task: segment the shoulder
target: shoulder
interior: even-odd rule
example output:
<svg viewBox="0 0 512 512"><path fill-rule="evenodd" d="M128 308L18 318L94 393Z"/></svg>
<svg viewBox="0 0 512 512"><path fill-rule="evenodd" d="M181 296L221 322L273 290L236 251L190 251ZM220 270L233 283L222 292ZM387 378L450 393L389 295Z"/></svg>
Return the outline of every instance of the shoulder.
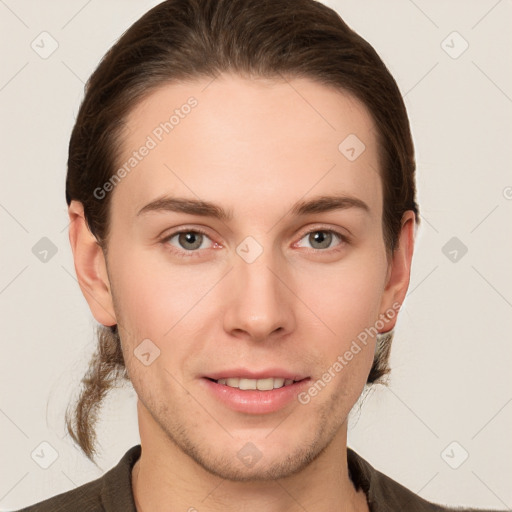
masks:
<svg viewBox="0 0 512 512"><path fill-rule="evenodd" d="M89 482L69 491L57 495L48 499L19 510L18 512L72 512L114 512L119 510L125 512L135 512L131 483L131 469L139 457L141 449L140 445L136 445L127 451L117 465L96 480Z"/></svg>
<svg viewBox="0 0 512 512"><path fill-rule="evenodd" d="M100 478L91 482L87 483L72 490L62 493L50 498L22 509L17 512L39 512L70 511L97 512L102 512L105 510L102 504L101 495L102 482L104 477Z"/></svg>
<svg viewBox="0 0 512 512"><path fill-rule="evenodd" d="M354 484L358 490L362 488L366 494L371 512L390 512L398 510L406 510L409 512L491 512L480 509L457 507L450 507L428 501L422 498L404 486L377 470L363 458L350 448L347 448L347 455L349 467Z"/></svg>

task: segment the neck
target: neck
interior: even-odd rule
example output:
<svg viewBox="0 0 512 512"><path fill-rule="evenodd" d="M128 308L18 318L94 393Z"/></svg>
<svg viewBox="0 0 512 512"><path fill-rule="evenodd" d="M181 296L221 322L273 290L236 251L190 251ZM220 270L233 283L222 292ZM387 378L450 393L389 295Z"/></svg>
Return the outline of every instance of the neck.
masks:
<svg viewBox="0 0 512 512"><path fill-rule="evenodd" d="M234 512L242 509L246 512L302 512L306 510L325 512L336 510L342 512L369 511L364 491L356 492L348 473L346 441L346 422L326 449L304 469L298 473L277 480L240 482L227 480L212 474L201 467L160 430L155 432L152 420L139 412L139 426L141 437L141 455L132 472L132 488L138 512L180 510L195 512Z"/></svg>

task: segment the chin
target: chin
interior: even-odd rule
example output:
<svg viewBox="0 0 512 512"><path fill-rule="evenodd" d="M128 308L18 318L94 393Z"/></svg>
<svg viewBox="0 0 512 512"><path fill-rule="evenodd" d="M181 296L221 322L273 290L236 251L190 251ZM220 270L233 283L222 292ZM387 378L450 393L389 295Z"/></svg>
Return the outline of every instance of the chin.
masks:
<svg viewBox="0 0 512 512"><path fill-rule="evenodd" d="M302 471L322 453L323 449L315 445L299 448L294 453L273 454L271 461L262 453L255 455L253 460L244 461L242 457L235 452L231 458L224 455L214 455L204 456L200 453L186 452L198 465L211 474L226 480L234 482L266 482L289 477Z"/></svg>
<svg viewBox="0 0 512 512"><path fill-rule="evenodd" d="M299 436L300 432L295 432L294 439L281 439L278 435L268 433L263 437L254 436L252 441L245 436L244 440L233 438L209 439L210 446L206 444L206 436L201 439L196 439L183 429L173 432L167 429L167 435L178 448L204 470L213 475L229 481L238 482L258 481L263 482L289 477L301 472L323 453L334 438L338 429L334 428L328 433L323 428L319 428L311 438L311 430L304 432L304 436ZM271 435L275 435L275 439L267 439Z"/></svg>

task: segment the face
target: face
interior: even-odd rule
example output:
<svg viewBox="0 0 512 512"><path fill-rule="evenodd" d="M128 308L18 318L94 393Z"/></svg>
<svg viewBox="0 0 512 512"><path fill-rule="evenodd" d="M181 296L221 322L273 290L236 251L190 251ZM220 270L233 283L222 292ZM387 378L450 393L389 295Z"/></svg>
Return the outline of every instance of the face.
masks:
<svg viewBox="0 0 512 512"><path fill-rule="evenodd" d="M365 107L352 96L302 78L283 82L223 75L220 79L162 86L134 109L128 117L119 168L128 163L111 193L111 229L107 266L113 309L119 328L128 373L139 398L145 428L167 439L207 470L230 480L277 478L297 472L318 456L346 427L348 413L361 394L373 360L375 341L370 335L348 362L344 355L358 338L378 321L397 299L388 285L390 268L382 235L382 192L375 127Z"/></svg>

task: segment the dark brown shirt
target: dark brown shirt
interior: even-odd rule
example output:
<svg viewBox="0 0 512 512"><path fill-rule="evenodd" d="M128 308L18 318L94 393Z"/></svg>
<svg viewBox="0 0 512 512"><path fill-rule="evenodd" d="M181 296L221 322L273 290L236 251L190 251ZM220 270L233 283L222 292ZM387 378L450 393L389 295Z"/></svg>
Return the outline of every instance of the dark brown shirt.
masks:
<svg viewBox="0 0 512 512"><path fill-rule="evenodd" d="M69 491L23 509L18 512L136 512L131 485L131 469L140 456L142 446L136 445L128 450L116 466L97 479ZM463 511L470 512L478 509L460 508L450 508L428 502L403 486L375 469L364 459L351 449L347 448L350 475L357 490L362 488L366 494L369 506L371 512L426 512L443 511L448 512ZM484 511L479 509L479 512L492 512Z"/></svg>

